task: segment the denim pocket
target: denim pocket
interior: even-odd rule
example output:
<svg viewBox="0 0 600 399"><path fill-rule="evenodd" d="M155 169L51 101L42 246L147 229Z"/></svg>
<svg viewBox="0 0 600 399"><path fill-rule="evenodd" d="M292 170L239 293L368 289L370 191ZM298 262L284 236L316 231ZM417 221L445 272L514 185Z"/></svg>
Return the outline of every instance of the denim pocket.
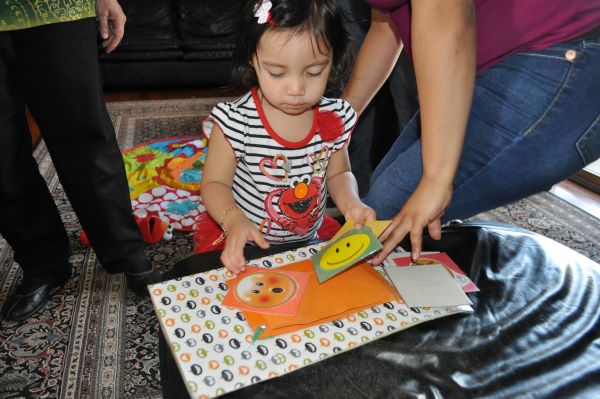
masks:
<svg viewBox="0 0 600 399"><path fill-rule="evenodd" d="M518 53L500 62L495 66L480 74L476 82L477 87L474 98L477 105L475 117L486 120L482 121L494 127L499 124L500 128L496 134L500 134L510 141L523 137L532 132L548 111L559 98L563 89L568 82L575 62L567 60L565 54L570 51L574 51L577 59L576 45L572 47L567 44L562 47L554 47L539 51Z"/></svg>
<svg viewBox="0 0 600 399"><path fill-rule="evenodd" d="M528 51L515 54L518 56L545 58L555 60L559 60L563 61L572 62L577 58L578 49L582 47L582 43L565 43L541 50Z"/></svg>
<svg viewBox="0 0 600 399"><path fill-rule="evenodd" d="M586 165L594 161L600 157L600 117L598 117L586 131L576 143L576 146L583 163Z"/></svg>

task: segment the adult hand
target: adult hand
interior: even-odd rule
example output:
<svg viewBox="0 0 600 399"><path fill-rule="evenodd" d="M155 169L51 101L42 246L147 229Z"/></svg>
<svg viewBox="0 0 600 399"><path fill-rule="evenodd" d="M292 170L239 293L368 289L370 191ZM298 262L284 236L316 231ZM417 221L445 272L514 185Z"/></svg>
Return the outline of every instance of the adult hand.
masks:
<svg viewBox="0 0 600 399"><path fill-rule="evenodd" d="M418 260L422 247L422 231L427 226L430 237L438 241L441 237L441 217L449 203L452 195L452 187L423 177L416 189L399 213L393 218L391 223L380 237L384 247L373 259L373 264L380 264L407 234L410 234L412 258Z"/></svg>
<svg viewBox="0 0 600 399"><path fill-rule="evenodd" d="M122 9L117 0L96 0L96 11L100 26L100 34L103 40L102 44L106 52L109 53L117 47L123 38L126 19L126 17Z"/></svg>
<svg viewBox="0 0 600 399"><path fill-rule="evenodd" d="M221 261L226 268L234 274L238 274L245 271L246 262L244 255L243 250L248 241L254 241L261 249L267 249L269 245L265 238L251 221L247 219L241 211L239 211L227 218L227 222L225 228L227 232L225 247L220 257Z"/></svg>
<svg viewBox="0 0 600 399"><path fill-rule="evenodd" d="M354 226L356 229L361 228L365 221L371 221L376 220L376 212L371 208L365 204L360 201L356 201L350 204L344 213L344 218L347 220L354 220Z"/></svg>

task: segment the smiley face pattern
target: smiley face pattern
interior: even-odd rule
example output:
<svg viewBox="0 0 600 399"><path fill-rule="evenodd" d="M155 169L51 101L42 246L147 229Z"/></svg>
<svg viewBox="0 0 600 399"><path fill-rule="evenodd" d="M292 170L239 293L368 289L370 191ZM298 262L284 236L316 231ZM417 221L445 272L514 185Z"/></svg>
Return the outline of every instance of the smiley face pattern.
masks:
<svg viewBox="0 0 600 399"><path fill-rule="evenodd" d="M243 302L255 308L271 308L285 304L291 300L295 295L298 289L298 285L294 279L286 274L269 271L251 274L240 280L237 285L235 293L238 298Z"/></svg>
<svg viewBox="0 0 600 399"><path fill-rule="evenodd" d="M461 306L430 308L411 308L398 301L389 302L363 310L345 318L289 333L252 342L254 333L239 310L222 306L221 302L227 293L228 287L225 281L234 276L223 268L167 281L150 286L151 298L164 335L192 398L205 398L216 397L250 385L282 375L385 336L427 321L453 314L473 312L471 306ZM325 244L317 244L251 261L252 266L273 268L306 259L318 251ZM385 277L384 273L380 267L375 268Z"/></svg>

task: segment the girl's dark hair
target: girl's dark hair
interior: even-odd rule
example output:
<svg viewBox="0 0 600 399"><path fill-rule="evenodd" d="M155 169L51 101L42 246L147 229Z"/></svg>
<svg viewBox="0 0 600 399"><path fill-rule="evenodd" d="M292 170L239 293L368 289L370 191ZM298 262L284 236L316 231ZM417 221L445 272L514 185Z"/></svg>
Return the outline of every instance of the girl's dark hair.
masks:
<svg viewBox="0 0 600 399"><path fill-rule="evenodd" d="M236 36L236 45L233 57L232 84L239 88L247 90L258 84L256 73L250 63L257 50L258 43L265 31L275 28L288 28L301 32L308 32L324 43L332 50L333 56L332 65L325 94L329 96L337 96L341 91L351 70L354 53L351 35L345 27L345 17L336 0L272 0L271 16L273 21L273 25L267 23L259 24L255 15L255 7L260 4L262 0L245 1L239 12Z"/></svg>

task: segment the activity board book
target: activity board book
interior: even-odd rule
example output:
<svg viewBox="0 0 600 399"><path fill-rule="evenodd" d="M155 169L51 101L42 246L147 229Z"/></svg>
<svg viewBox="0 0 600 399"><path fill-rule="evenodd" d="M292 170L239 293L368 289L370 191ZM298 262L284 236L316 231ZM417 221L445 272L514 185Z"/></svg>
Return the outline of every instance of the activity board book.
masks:
<svg viewBox="0 0 600 399"><path fill-rule="evenodd" d="M152 301L163 333L191 397L216 397L250 385L286 374L391 334L431 320L454 314L473 312L470 306L449 306L433 308L420 308L418 314L398 299L389 299L362 307L336 319L293 327L289 331L272 336L265 331L259 340L254 341L255 331L241 309L224 306L222 302L230 289L226 282L235 276L222 268L155 284L149 287ZM250 265L278 271L287 265L302 263L311 267L310 257L325 245L317 244L251 261ZM381 267L357 265L323 284L333 283L346 274L367 267L378 276L371 275L374 282L382 281L391 287ZM302 301L312 296L305 290ZM277 315L266 315L266 317L289 317Z"/></svg>

